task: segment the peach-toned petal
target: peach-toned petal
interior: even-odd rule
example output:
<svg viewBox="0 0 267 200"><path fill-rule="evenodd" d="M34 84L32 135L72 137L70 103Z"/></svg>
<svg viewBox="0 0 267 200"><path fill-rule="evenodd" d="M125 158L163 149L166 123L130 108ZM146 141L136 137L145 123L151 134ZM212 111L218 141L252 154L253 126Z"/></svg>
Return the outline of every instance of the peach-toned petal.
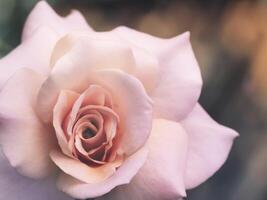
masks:
<svg viewBox="0 0 267 200"><path fill-rule="evenodd" d="M78 99L79 95L79 94L76 93L71 91L63 90L61 91L56 104L53 111L53 124L56 134L58 142L59 145L62 151L67 155L71 156L71 151L68 147L68 139L66 134L62 128L63 123L68 114L72 109L72 107L75 101Z"/></svg>
<svg viewBox="0 0 267 200"><path fill-rule="evenodd" d="M106 106L111 108L112 106L112 98L109 92L107 91L103 88L97 85L90 85L88 89L83 93L84 98L83 101L82 106L89 105L95 105Z"/></svg>
<svg viewBox="0 0 267 200"><path fill-rule="evenodd" d="M20 173L26 176L37 178L43 177L49 174L54 168L52 163L49 158L49 152L54 145L56 139L53 132L50 128L43 125L35 114L34 107L37 93L44 79L42 76L29 69L20 69L9 79L3 88L0 93L0 143L5 155L6 155L12 166L17 168Z"/></svg>
<svg viewBox="0 0 267 200"><path fill-rule="evenodd" d="M62 88L73 90L77 92L83 91L91 84L96 84L101 86L107 90L111 94L114 101L114 109L121 119L121 129L124 134L122 137L121 144L124 151L129 155L137 150L144 145L151 131L152 117L152 107L150 98L147 95L143 86L139 80L132 76L119 70L108 70L110 69L95 71L91 71L83 66L76 65L70 70L63 71L64 66L62 66L62 70L53 71L51 76L46 81L43 85L39 93L38 102L42 102L42 108L38 111L45 115L44 112L48 114L54 105L54 99L58 96L58 91ZM78 77L79 81L76 81ZM49 119L48 115L46 115Z"/></svg>
<svg viewBox="0 0 267 200"><path fill-rule="evenodd" d="M22 176L16 170L16 169L9 165L8 161L2 153L1 151L0 154L0 199L3 200L60 200L74 200L71 197L63 193L57 189L56 184L55 176L48 177L44 179L40 180L36 180Z"/></svg>
<svg viewBox="0 0 267 200"><path fill-rule="evenodd" d="M189 139L188 155L187 160L187 164L185 174L185 180L186 188L191 188L195 187L205 181L215 173L223 164L227 158L230 150L233 143L234 138L238 136L238 133L231 129L221 125L214 121L199 104L198 104L185 120L181 124L185 129L188 135Z"/></svg>
<svg viewBox="0 0 267 200"><path fill-rule="evenodd" d="M148 143L149 147L149 152L148 157L144 165L130 183L116 188L108 194L96 200L112 200L110 199L123 200L127 199L130 200L147 200L151 199L156 200L163 200L176 199L186 196L183 176L186 162L187 148L188 139L186 133L179 123L174 122L161 119L158 119L153 122L152 132Z"/></svg>
<svg viewBox="0 0 267 200"><path fill-rule="evenodd" d="M79 11L73 10L68 16L64 18L60 16L50 7L46 1L39 1L33 9L29 15L24 26L23 32L22 35L22 39L23 41L31 37L33 32L38 28L41 26L48 26L52 28L57 33L59 37L64 35L65 34L70 31L77 30L81 30L90 31L91 29L82 15Z"/></svg>
<svg viewBox="0 0 267 200"><path fill-rule="evenodd" d="M144 89L142 84L134 77L123 72L111 70L104 70L99 72L99 76L102 77L95 80L97 81L111 93L115 102L114 109L120 117L120 131L122 132L121 143L120 147L128 156L137 150L145 144L150 134L152 122L152 111L151 102Z"/></svg>
<svg viewBox="0 0 267 200"><path fill-rule="evenodd" d="M107 163L104 158L106 146L107 145L103 144L96 148L88 152L84 149L80 139L77 135L75 138L75 147L77 151L76 152L78 156L79 159L85 163L88 163L89 165L94 163L95 164L103 164Z"/></svg>
<svg viewBox="0 0 267 200"><path fill-rule="evenodd" d="M103 181L113 175L116 170L116 168L120 166L122 162L122 158L117 159L113 162L102 165L98 167L91 167L87 165L76 159L68 157L58 151L55 150L50 153L50 156L54 163L64 172L79 180L84 182L85 183L98 183Z"/></svg>
<svg viewBox="0 0 267 200"><path fill-rule="evenodd" d="M119 118L117 114L111 109L107 107L94 105L83 106L75 116L73 116L73 110L75 114L76 113L77 105L80 105L79 100L81 99L79 98L75 103L73 107L73 109L70 113L68 122L67 127L67 133L70 138L73 134L73 127L77 127L75 123L79 123L81 119L82 120L86 120L86 118L82 118L88 116L88 114L92 114L96 113L100 115L98 120L96 122L95 120L96 118L92 120L92 123L96 123L99 124L99 127L101 130L103 125L105 133L106 134L106 138L108 141L113 139L116 133L116 128L118 128L111 125L117 125L117 122L119 122ZM109 123L112 122L114 123Z"/></svg>
<svg viewBox="0 0 267 200"><path fill-rule="evenodd" d="M106 141L106 137L104 132L103 131L103 118L101 114L100 113L96 113L100 116L98 116L95 114L88 114L78 120L73 129L73 133L77 134L80 138L85 149L89 150L97 147ZM86 128L90 128L89 129L94 131L95 133L95 135L93 137L85 138L83 134L83 133ZM84 126L80 121L85 119ZM89 121L93 121L95 123L93 124ZM94 125L95 124L97 125L97 129Z"/></svg>
<svg viewBox="0 0 267 200"><path fill-rule="evenodd" d="M102 144L99 148L89 151L89 153L88 153L90 158L93 160L99 161L105 163L106 153L108 150L107 146L109 145L107 144Z"/></svg>
<svg viewBox="0 0 267 200"><path fill-rule="evenodd" d="M101 159L99 158L100 160L105 161L107 154L108 150L112 148L113 144L112 146L113 141L112 141L116 135L117 131L119 119L118 115L111 109L107 107L103 106L95 105L86 105L88 106L83 106L79 111L76 117L76 118L80 118L75 123L74 129L71 129L73 133L71 134L76 134L78 133L73 131L77 129L76 127L78 124L79 128L83 128L82 132L87 129L85 128L90 126L87 125L91 119L93 123L98 126L98 132L95 136L88 139L83 139L81 145L82 143L87 152L88 150L88 155L92 157L94 155L90 153L91 151L95 151L95 148L101 148L103 145L102 154L99 150L96 156L97 158L101 154ZM100 122L98 122L94 119L92 120L93 119L88 118L89 114L95 114L93 113L97 114L96 113L100 115L102 119L101 118L101 125L98 125ZM75 104L73 108L75 107L77 102L80 106L82 104L80 103L79 102L80 98L83 99L82 94L79 99L75 102ZM76 140L75 144L80 141ZM76 146L76 148L80 149L82 148L80 148ZM83 154L82 152L80 151Z"/></svg>
<svg viewBox="0 0 267 200"><path fill-rule="evenodd" d="M74 103L70 113L68 117L67 132L70 136L72 133L72 129L74 125L74 123L77 119L77 117L80 117L78 112L80 112L81 115L84 109L85 110L87 105L89 105L91 110L94 108L98 109L98 108L102 109L98 106L105 106L112 107L112 101L109 93L99 86L95 85L90 85L79 97L75 103ZM81 110L81 107L85 107L83 108ZM92 106L96 105L96 107ZM113 112L112 109L111 112Z"/></svg>
<svg viewBox="0 0 267 200"><path fill-rule="evenodd" d="M128 184L144 163L146 159L148 151L146 147L144 147L126 159L113 175L107 179L101 182L93 184L88 184L77 180L72 177L65 174L61 175L58 181L58 185L59 189L68 194L74 198L84 199L88 198L92 198L100 196L109 192L115 187L119 185Z"/></svg>
<svg viewBox="0 0 267 200"><path fill-rule="evenodd" d="M185 33L176 37L169 39L162 39L124 27L118 27L112 31L115 35L119 35L119 37L134 46L140 47L156 56L158 60L160 68L158 74L160 74L155 88L151 95L155 105L154 106L156 116L177 121L183 119L194 107L199 97L202 84L201 76L198 64L193 53L189 38L189 33Z"/></svg>
<svg viewBox="0 0 267 200"><path fill-rule="evenodd" d="M43 26L37 29L32 35L32 37L22 43L12 51L6 56L0 60L0 89L10 76L15 73L18 69L23 68L29 68L34 70L42 74L46 75L50 72L49 63L51 52L56 42L57 37L54 31L47 27Z"/></svg>
<svg viewBox="0 0 267 200"><path fill-rule="evenodd" d="M85 163L90 165L93 164L104 164L107 162L103 161L102 162L103 153L104 155L104 150L103 145L102 145L96 149L99 151L95 151L93 155L90 155L83 147L82 142L81 144L81 140L76 134L75 141L75 148L78 159ZM102 150L101 148L102 146Z"/></svg>
<svg viewBox="0 0 267 200"><path fill-rule="evenodd" d="M104 131L106 132L107 136L107 140L110 140L115 136L116 132L117 124L120 120L120 119L117 113L116 113L111 109L107 107L94 105L87 105L89 106L85 106L79 110L80 115L81 114L90 113L91 110L96 111L100 113L104 119Z"/></svg>

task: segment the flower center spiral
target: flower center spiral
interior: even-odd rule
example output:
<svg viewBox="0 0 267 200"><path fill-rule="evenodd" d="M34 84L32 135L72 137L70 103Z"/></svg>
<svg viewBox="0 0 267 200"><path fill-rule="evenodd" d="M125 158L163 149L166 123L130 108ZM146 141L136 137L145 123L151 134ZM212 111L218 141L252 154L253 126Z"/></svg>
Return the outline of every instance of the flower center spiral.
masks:
<svg viewBox="0 0 267 200"><path fill-rule="evenodd" d="M74 104L71 111L68 115L65 121L65 130L68 141L68 145L72 155L84 163L91 166L98 165L102 165L108 162L111 162L116 159L117 151L116 142L119 136L119 117L114 110L111 96L103 87L96 85L91 85L85 92L81 94Z"/></svg>

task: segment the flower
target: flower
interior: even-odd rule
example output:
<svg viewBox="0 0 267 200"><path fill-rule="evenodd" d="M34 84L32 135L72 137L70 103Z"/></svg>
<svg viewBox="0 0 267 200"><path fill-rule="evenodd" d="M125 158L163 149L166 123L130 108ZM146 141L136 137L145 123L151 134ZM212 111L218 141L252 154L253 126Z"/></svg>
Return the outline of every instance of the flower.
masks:
<svg viewBox="0 0 267 200"><path fill-rule="evenodd" d="M73 198L122 199L177 199L186 196L185 190L195 187L205 181L217 171L225 161L230 150L234 139L238 133L213 121L198 103L202 82L199 68L191 47L188 32L171 39L160 39L122 26L108 32L96 32L91 29L78 11L74 11L64 18L58 16L45 1L40 1L28 17L23 31L21 44L0 61L0 144L2 148L0 170L1 190L0 195L1 199L69 199Z"/></svg>

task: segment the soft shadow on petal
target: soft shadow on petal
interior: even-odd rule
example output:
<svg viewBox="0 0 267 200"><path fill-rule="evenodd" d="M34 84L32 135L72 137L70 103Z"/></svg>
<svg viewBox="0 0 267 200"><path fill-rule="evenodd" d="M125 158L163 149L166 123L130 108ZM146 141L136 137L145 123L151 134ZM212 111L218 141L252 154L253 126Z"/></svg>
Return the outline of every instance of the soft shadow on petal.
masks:
<svg viewBox="0 0 267 200"><path fill-rule="evenodd" d="M145 146L131 156L127 158L112 176L102 182L93 184L88 184L77 180L68 175L64 174L61 175L58 181L58 185L59 189L68 194L74 198L82 199L91 198L97 197L105 194L111 191L115 187L119 185L128 184L138 171L143 165L146 159L148 151Z"/></svg>
<svg viewBox="0 0 267 200"><path fill-rule="evenodd" d="M42 26L36 29L30 38L22 43L3 58L0 61L0 90L3 85L11 75L15 73L18 69L23 68L29 68L34 70L44 75L48 75L50 71L49 63L50 61L51 53L57 40L56 34L53 30L46 26Z"/></svg>
<svg viewBox="0 0 267 200"><path fill-rule="evenodd" d="M72 11L68 16L64 17L59 16L49 5L46 1L39 1L33 9L29 15L24 26L22 37L22 41L23 41L31 37L33 32L38 28L41 26L48 26L52 28L58 35L59 37L62 36L68 32L75 30L80 30L91 31L92 29L87 23L85 19L79 11L75 10Z"/></svg>
<svg viewBox="0 0 267 200"><path fill-rule="evenodd" d="M79 65L84 65L89 67L92 69L117 68L122 70L126 72L130 72L134 70L135 62L133 54L130 47L122 43L114 38L109 37L109 35L104 33L98 33L94 32L90 33L86 32L73 32L68 34L59 40L56 45L53 52L52 56L51 63L54 67L54 71L61 70L62 63L68 62L72 61L72 64Z"/></svg>
<svg viewBox="0 0 267 200"><path fill-rule="evenodd" d="M121 165L122 159L123 158L119 157L113 162L108 163L98 167L91 167L83 163L79 160L74 158L71 158L65 155L60 152L55 150L50 153L51 158L56 165L65 173L70 175L78 180L82 181L85 183L93 183L91 184L97 183L103 181L111 176L115 172L117 167Z"/></svg>
<svg viewBox="0 0 267 200"><path fill-rule="evenodd" d="M198 100L201 90L202 84L202 80L199 67L194 55L190 42L189 33L185 33L169 39L164 39L155 37L148 34L142 33L126 27L118 27L112 31L115 35L133 46L139 47L155 55L158 60L159 66L160 66L157 79L158 82L155 85L154 91L150 93L151 96L155 104L154 108L156 113L156 116L172 120L178 121L186 117L186 116L194 107Z"/></svg>
<svg viewBox="0 0 267 200"><path fill-rule="evenodd" d="M188 139L186 133L179 123L174 122L161 119L158 119L153 122L152 132L148 143L149 147L149 152L148 157L144 165L130 183L127 185L120 186L116 188L108 194L96 200L110 200L114 199L119 200L160 200L176 200L186 195L185 190L183 176L185 168L187 151L187 145Z"/></svg>
<svg viewBox="0 0 267 200"><path fill-rule="evenodd" d="M42 180L35 180L27 178L19 174L13 167L9 165L8 161L0 151L0 199L3 200L49 200L47 199L54 200L72 200L74 199L66 195L57 189L56 185L56 181L54 177L49 177Z"/></svg>
<svg viewBox="0 0 267 200"><path fill-rule="evenodd" d="M44 79L42 76L29 69L20 69L9 79L3 88L0 93L0 144L5 154L13 167L16 167L21 174L34 178L40 178L48 175L55 168L49 157L49 152L55 143L55 138L54 134L49 127L45 127L40 121L36 115L34 109L35 102L37 93Z"/></svg>
<svg viewBox="0 0 267 200"><path fill-rule="evenodd" d="M205 181L210 177L223 165L227 158L230 150L233 143L234 138L238 137L238 133L231 129L221 125L214 121L198 103L193 111L189 115L185 120L181 122L188 135L189 139L188 153L186 169L185 174L185 180L186 188L190 189L195 187Z"/></svg>

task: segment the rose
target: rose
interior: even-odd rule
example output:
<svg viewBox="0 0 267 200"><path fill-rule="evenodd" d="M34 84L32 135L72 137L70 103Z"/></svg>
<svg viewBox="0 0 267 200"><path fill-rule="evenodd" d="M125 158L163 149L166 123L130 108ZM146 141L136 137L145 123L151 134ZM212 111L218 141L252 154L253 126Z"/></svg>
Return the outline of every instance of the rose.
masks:
<svg viewBox="0 0 267 200"><path fill-rule="evenodd" d="M59 18L45 2L41 0L33 10L28 18L23 31L22 42L18 47L0 61L0 112L1 116L0 135L0 143L9 165L3 156L0 167L1 185L0 199L70 199L53 186L56 177L58 188L73 198L136 199L175 199L184 197L186 189L195 187L215 173L225 161L237 133L213 121L197 102L202 84L200 72L189 42L189 34L186 33L171 39L161 39L123 27L117 28L109 32L98 33L91 30L81 15L76 10L65 18ZM23 175L32 179L25 178L15 172L13 168Z"/></svg>

